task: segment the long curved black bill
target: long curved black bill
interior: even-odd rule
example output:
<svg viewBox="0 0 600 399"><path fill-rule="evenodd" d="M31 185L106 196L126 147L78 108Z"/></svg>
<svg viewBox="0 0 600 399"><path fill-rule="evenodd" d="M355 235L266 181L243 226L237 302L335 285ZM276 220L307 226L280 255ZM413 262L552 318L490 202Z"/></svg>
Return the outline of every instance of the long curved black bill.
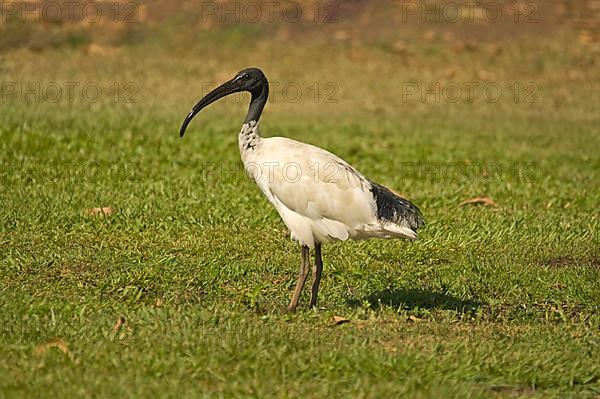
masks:
<svg viewBox="0 0 600 399"><path fill-rule="evenodd" d="M194 106L192 110L185 119L180 129L180 137L183 137L185 133L187 127L191 121L201 110L207 106L223 97L233 93L239 91L240 85L236 81L232 79L216 88L210 92L205 96Z"/></svg>

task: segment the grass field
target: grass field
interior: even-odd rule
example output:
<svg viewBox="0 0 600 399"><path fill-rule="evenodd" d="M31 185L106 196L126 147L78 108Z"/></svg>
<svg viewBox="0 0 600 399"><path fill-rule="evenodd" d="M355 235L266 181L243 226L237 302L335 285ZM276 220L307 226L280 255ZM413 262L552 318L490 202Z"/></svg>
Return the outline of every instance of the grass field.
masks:
<svg viewBox="0 0 600 399"><path fill-rule="evenodd" d="M116 48L60 46L37 51L14 48L0 54L0 67L5 85L0 124L0 397L180 397L184 396L321 397L332 395L347 397L598 397L600 392L600 96L598 92L600 53L565 30L510 41L494 40L453 48L441 39L423 43L410 40L395 47L374 41L298 41L292 54L286 41L262 44L259 32L230 28L195 43L166 35ZM285 313L299 262L299 252L276 213L242 171L236 135L247 107L244 98L213 105L197 118L183 140L178 137L179 123L209 84L219 83L248 65L259 65L279 87L295 83L304 93L294 102L275 87L261 124L264 136L283 135L318 145L343 157L367 176L406 195L421 208L427 222L418 242L382 241L335 243L324 247L325 268L318 310L307 310L305 296L298 314ZM479 95L470 102L405 96L407 84L494 83L504 89L496 103ZM104 88L97 101L84 100L78 87L73 100L48 101L53 82L64 89L68 82ZM498 206L459 205L463 200L483 196L491 197ZM514 83L534 89L534 102L523 101L532 91L515 93ZM88 215L90 208L111 207L110 215ZM17 94L6 95L7 84L17 84ZM23 95L22 82L39 95ZM334 315L350 321L336 325ZM257 43L245 45L249 34Z"/></svg>

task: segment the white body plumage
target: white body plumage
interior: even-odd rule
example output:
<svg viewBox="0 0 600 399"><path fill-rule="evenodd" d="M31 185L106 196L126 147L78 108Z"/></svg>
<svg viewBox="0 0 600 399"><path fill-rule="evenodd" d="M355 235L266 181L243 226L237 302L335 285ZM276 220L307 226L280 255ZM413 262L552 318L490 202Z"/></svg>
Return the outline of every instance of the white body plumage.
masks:
<svg viewBox="0 0 600 399"><path fill-rule="evenodd" d="M315 244L335 240L398 237L416 239L417 235L409 220L390 221L381 218L374 190L374 184L339 157L318 147L282 137L261 138L259 134L259 123L252 121L243 125L239 135L240 154L246 171L256 182L266 197L275 208L290 231L292 238L313 249Z"/></svg>

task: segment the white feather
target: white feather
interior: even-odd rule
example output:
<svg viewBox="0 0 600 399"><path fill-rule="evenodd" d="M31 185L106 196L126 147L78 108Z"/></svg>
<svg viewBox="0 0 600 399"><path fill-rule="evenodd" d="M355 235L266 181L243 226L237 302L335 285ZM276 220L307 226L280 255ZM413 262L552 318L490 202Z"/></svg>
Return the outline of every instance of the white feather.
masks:
<svg viewBox="0 0 600 399"><path fill-rule="evenodd" d="M291 233L291 237L312 248L315 244L333 240L361 239L373 237L388 238L395 237L416 238L416 234L412 229L389 222L378 221L376 203L371 190L371 183L361 174L339 157L318 147L281 137L261 138L258 134L258 124L252 122L243 126L239 139L241 156L246 169L278 212Z"/></svg>

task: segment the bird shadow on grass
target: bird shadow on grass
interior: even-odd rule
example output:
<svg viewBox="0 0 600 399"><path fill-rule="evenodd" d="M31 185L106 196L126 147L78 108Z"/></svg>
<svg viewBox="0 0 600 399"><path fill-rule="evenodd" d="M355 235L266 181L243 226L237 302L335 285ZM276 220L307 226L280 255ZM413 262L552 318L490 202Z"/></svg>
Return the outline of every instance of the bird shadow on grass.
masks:
<svg viewBox="0 0 600 399"><path fill-rule="evenodd" d="M387 306L397 309L410 310L420 309L435 310L452 310L462 314L473 312L483 305L477 301L463 300L451 295L436 292L424 289L408 289L400 288L398 289L387 289L375 292L360 300L353 299L348 301L350 306L357 307L362 306L365 302L369 304L372 309L375 309Z"/></svg>

